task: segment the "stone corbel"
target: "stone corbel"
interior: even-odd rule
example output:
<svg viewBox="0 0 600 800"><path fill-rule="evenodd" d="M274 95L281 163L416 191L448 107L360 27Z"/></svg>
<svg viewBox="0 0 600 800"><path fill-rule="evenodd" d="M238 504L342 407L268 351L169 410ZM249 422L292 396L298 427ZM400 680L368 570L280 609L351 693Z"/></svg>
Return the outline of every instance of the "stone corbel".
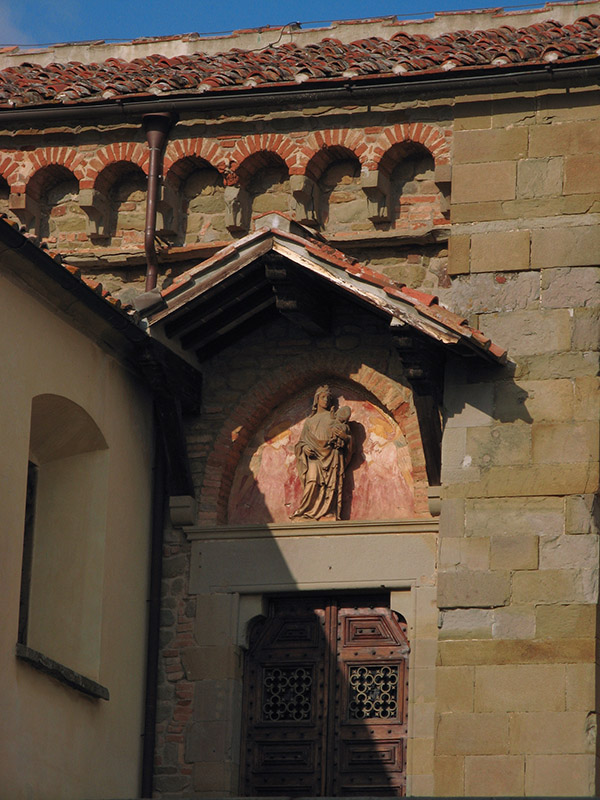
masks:
<svg viewBox="0 0 600 800"><path fill-rule="evenodd" d="M290 178L290 185L292 194L296 204L296 220L302 224L315 227L319 225L319 219L318 215L319 205L319 189L318 184L306 175L292 175Z"/></svg>
<svg viewBox="0 0 600 800"><path fill-rule="evenodd" d="M15 214L19 220L27 229L35 231L37 233L39 230L41 211L39 203L26 193L11 193L9 197L9 210Z"/></svg>
<svg viewBox="0 0 600 800"><path fill-rule="evenodd" d="M179 219L178 218L178 196L171 186L167 184L161 184L158 191L157 204L156 232L161 235L166 236L174 236L177 232Z"/></svg>
<svg viewBox="0 0 600 800"><path fill-rule="evenodd" d="M197 503L196 499L190 495L172 495L169 499L169 507L171 523L176 527L185 527L194 525L196 521Z"/></svg>
<svg viewBox="0 0 600 800"><path fill-rule="evenodd" d="M387 222L391 220L391 211L390 204L391 188L389 179L385 174L380 171L364 171L361 176L361 185L367 199L367 215L374 223L383 222Z"/></svg>
<svg viewBox="0 0 600 800"><path fill-rule="evenodd" d="M108 197L103 193L95 189L87 188L89 189L81 189L79 193L79 205L87 216L86 232L90 236L104 237L109 235L110 213L110 203Z"/></svg>
<svg viewBox="0 0 600 800"><path fill-rule="evenodd" d="M248 231L249 227L251 214L251 199L249 194L246 189L238 185L225 187L224 196L226 209L225 218L226 226L230 232Z"/></svg>
<svg viewBox="0 0 600 800"><path fill-rule="evenodd" d="M441 206L440 210L444 216L448 216L450 209L451 170L451 164L437 164L435 167L434 176L434 180L442 193Z"/></svg>

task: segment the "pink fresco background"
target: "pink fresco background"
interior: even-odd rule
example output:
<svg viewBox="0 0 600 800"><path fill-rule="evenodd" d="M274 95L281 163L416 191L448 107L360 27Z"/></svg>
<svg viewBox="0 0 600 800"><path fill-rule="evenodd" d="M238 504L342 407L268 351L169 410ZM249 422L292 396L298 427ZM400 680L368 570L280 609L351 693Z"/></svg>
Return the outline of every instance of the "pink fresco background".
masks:
<svg viewBox="0 0 600 800"><path fill-rule="evenodd" d="M354 454L345 474L342 518L351 520L396 519L414 516L414 492L411 460L408 446L399 426L387 413L349 388L339 388L329 384L340 405L348 405L352 410L350 423L354 440ZM228 506L228 524L288 523L302 496L302 489L297 473L294 450L306 418L310 413L315 386L309 391L278 407L255 434L239 462L234 478Z"/></svg>

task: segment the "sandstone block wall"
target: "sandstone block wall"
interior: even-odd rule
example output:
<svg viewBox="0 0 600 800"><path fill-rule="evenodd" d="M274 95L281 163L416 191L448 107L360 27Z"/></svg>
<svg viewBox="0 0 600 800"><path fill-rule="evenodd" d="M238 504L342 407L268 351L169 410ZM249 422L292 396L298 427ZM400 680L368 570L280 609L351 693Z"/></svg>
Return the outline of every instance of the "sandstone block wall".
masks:
<svg viewBox="0 0 600 800"><path fill-rule="evenodd" d="M493 795L594 795L596 784L596 654L598 583L598 518L597 509L600 397L598 383L600 280L598 239L597 156L593 156L599 110L586 93L574 93L570 109L562 93L544 95L483 97L456 105L449 266L454 283L448 295L471 303L471 320L509 349L512 362L503 372L447 370L442 506L438 592L440 619L437 686L436 791L440 794Z"/></svg>

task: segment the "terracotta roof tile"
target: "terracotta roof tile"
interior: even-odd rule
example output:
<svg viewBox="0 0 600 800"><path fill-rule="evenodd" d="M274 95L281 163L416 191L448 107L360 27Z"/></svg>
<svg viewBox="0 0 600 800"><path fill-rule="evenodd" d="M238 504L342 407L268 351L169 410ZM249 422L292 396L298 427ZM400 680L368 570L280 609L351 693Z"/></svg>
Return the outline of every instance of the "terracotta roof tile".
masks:
<svg viewBox="0 0 600 800"><path fill-rule="evenodd" d="M207 271L220 265L236 252L242 252L257 240L266 235L270 235L299 244L307 251L323 259L333 266L343 269L348 275L362 283L382 289L389 297L409 304L423 317L442 325L460 336L462 340L472 342L476 350L489 354L498 362L505 363L508 351L496 345L482 332L469 326L467 319L440 305L437 296L407 287L405 284L394 281L387 276L374 270L347 256L326 243L316 240L311 232L307 231L305 236L275 227L269 228L263 227L256 230L242 239L228 245L208 259L179 275L169 287L161 292L162 299L169 305L179 293L190 290L197 278Z"/></svg>
<svg viewBox="0 0 600 800"><path fill-rule="evenodd" d="M170 57L157 54L128 61L116 58L86 65L76 62L50 64L44 67L29 62L0 70L0 106L12 106L88 102L111 98L171 94L184 94L252 88L258 86L292 85L309 81L335 81L409 74L440 73L457 70L486 69L597 59L600 52L600 15L588 15L569 25L550 20L520 28L505 26L488 30L454 31L435 37L397 33L390 39L371 37L346 44L332 38L301 47L291 43L247 51L235 49L213 55L201 52Z"/></svg>

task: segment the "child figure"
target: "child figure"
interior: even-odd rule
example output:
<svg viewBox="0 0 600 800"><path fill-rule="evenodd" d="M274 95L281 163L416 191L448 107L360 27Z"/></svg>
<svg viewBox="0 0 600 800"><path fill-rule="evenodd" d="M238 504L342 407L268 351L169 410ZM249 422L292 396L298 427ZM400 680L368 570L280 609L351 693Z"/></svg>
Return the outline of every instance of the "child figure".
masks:
<svg viewBox="0 0 600 800"><path fill-rule="evenodd" d="M336 519L341 519L343 496L342 498L343 481L342 479L348 464L352 456L353 448L352 436L348 422L351 414L351 409L347 406L342 406L335 413L332 418L329 444L332 449L332 454L337 452L337 469L339 478L336 489L335 503L336 511Z"/></svg>
<svg viewBox="0 0 600 800"><path fill-rule="evenodd" d="M338 449L343 449L347 447L351 448L352 438L348 421L351 414L351 410L349 406L342 406L334 414L330 431L331 434L330 445ZM347 457L346 464L349 459Z"/></svg>

